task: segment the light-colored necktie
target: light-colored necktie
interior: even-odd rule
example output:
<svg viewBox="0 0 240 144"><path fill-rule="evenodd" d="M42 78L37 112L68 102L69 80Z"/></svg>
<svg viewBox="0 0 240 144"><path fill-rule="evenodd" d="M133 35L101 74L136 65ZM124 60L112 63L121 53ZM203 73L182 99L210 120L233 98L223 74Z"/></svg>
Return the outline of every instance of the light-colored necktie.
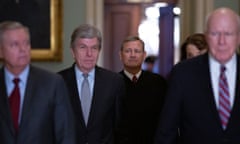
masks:
<svg viewBox="0 0 240 144"><path fill-rule="evenodd" d="M219 110L218 108L220 118L221 120L221 122L223 129L226 129L230 115L231 109L230 101L230 97L228 85L227 80L225 74L225 70L227 69L223 66L221 66L220 70L219 87Z"/></svg>
<svg viewBox="0 0 240 144"><path fill-rule="evenodd" d="M90 88L89 83L87 77L88 79L88 74L83 74L84 79L82 83L81 96L82 99L81 100L82 110L84 118L85 124L87 124L90 110L91 102L91 96L90 98L91 93L90 92Z"/></svg>
<svg viewBox="0 0 240 144"><path fill-rule="evenodd" d="M20 80L19 78L15 78L13 81L14 85L15 85L13 90L9 98L9 103L12 117L15 130L16 130L17 133L18 131L18 121L19 117L20 103L20 90L18 85Z"/></svg>

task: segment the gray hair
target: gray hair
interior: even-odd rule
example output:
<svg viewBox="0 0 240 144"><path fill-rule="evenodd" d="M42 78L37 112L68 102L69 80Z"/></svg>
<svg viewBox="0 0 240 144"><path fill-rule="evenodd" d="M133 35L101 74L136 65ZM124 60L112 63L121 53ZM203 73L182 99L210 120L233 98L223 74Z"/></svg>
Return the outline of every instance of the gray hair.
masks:
<svg viewBox="0 0 240 144"><path fill-rule="evenodd" d="M78 26L73 32L71 36L71 48L75 47L74 46L74 44L77 38L97 38L97 39L99 43L99 48L101 48L102 43L102 39L101 32L95 27L89 24L83 24L79 26Z"/></svg>
<svg viewBox="0 0 240 144"><path fill-rule="evenodd" d="M121 49L120 49L122 52L124 44L128 42L135 41L140 41L143 47L142 46L144 52L145 50L145 45L143 40L139 38L141 37L137 36L133 35L134 36L129 36L124 39L121 45Z"/></svg>
<svg viewBox="0 0 240 144"><path fill-rule="evenodd" d="M5 32L11 30L20 29L24 29L28 34L29 35L30 35L29 28L25 26L19 22L15 21L5 21L1 23L0 24L0 43L2 43L3 37Z"/></svg>

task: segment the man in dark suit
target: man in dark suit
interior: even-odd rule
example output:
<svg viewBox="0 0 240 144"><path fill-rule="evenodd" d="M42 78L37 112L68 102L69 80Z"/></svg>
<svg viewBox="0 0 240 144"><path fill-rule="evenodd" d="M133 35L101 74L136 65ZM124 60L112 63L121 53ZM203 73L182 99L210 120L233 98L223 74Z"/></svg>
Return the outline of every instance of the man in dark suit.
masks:
<svg viewBox="0 0 240 144"><path fill-rule="evenodd" d="M78 144L113 144L117 137L118 130L120 126L121 111L122 99L125 91L124 86L124 82L121 76L118 74L99 67L96 65L98 57L100 52L102 40L101 34L99 30L93 26L87 24L83 24L76 28L73 33L71 39L71 46L70 50L75 62L72 66L66 69L59 72L63 77L68 87L69 95L71 99L72 106L74 110L75 115ZM88 90L90 94L82 93L86 90L83 85L85 85L86 79L89 85ZM84 75L88 75L85 80Z"/></svg>
<svg viewBox="0 0 240 144"><path fill-rule="evenodd" d="M74 125L73 113L71 108L66 86L63 79L58 75L30 65L30 37L28 28L17 22L11 22L7 21L0 24L0 54L3 61L3 66L0 70L0 140L2 144L75 144L74 131ZM12 79L16 79L18 83L14 84Z"/></svg>
<svg viewBox="0 0 240 144"><path fill-rule="evenodd" d="M126 88L126 95L124 98L124 117L125 127L123 127L123 131L127 132L127 135L125 139L126 140L124 144L152 144L153 142L158 120L162 106L164 97L166 90L166 82L164 78L157 74L147 71L142 70L141 67L144 61L146 54L144 47L144 42L137 36L129 36L123 41L120 52L120 58L123 63L124 69L119 73L124 76Z"/></svg>
<svg viewBox="0 0 240 144"><path fill-rule="evenodd" d="M236 51L240 44L240 19L238 15L229 8L218 8L207 17L205 35L206 33L206 39L209 45L209 50L208 54L205 54L178 64L172 69L169 86L158 130L156 134L156 144L177 144L177 135L180 134L180 143L185 144L238 144L240 141L240 89L240 61L239 56ZM219 69L224 66L226 68Z"/></svg>

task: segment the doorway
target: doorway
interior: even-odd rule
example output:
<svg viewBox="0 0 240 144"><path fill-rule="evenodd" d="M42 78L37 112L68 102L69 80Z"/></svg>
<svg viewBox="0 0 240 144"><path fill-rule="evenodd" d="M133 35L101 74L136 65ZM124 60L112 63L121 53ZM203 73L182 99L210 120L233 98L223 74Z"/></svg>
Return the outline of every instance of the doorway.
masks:
<svg viewBox="0 0 240 144"><path fill-rule="evenodd" d="M172 11L175 6L176 5L164 3L138 3L116 2L111 2L107 0L104 3L104 49L105 47L104 56L104 67L113 71L118 72L122 69L122 65L118 54L120 49L121 43L126 36L133 35L138 35L145 41L146 49L148 55L154 55L159 57L157 67L156 73L162 74L164 76L169 72L172 67L174 63L174 44L173 40L174 26L174 18L175 16ZM162 17L160 14L162 11Z"/></svg>

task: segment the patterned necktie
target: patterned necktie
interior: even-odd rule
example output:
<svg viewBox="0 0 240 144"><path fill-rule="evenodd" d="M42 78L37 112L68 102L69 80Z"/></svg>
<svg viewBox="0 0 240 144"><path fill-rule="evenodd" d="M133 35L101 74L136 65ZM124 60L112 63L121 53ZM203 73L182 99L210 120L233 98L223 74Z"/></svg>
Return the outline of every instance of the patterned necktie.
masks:
<svg viewBox="0 0 240 144"><path fill-rule="evenodd" d="M132 82L135 83L137 82L137 77L134 75L132 79Z"/></svg>
<svg viewBox="0 0 240 144"><path fill-rule="evenodd" d="M81 98L82 98L81 102L83 115L84 117L85 124L87 124L89 115L90 108L91 104L90 89L89 83L87 78L88 76L88 74L83 74L84 79L82 83Z"/></svg>
<svg viewBox="0 0 240 144"><path fill-rule="evenodd" d="M20 101L20 92L18 84L20 80L19 78L15 78L13 81L15 85L15 86L9 98L9 101L11 113L13 121L14 127L17 133L18 131L18 121L19 117Z"/></svg>
<svg viewBox="0 0 240 144"><path fill-rule="evenodd" d="M221 66L220 71L221 71L220 75L219 84L219 114L221 121L223 129L227 129L226 128L228 121L228 120L230 116L231 108L230 101L230 97L228 85L227 80L225 74L225 70L227 69L223 66Z"/></svg>

